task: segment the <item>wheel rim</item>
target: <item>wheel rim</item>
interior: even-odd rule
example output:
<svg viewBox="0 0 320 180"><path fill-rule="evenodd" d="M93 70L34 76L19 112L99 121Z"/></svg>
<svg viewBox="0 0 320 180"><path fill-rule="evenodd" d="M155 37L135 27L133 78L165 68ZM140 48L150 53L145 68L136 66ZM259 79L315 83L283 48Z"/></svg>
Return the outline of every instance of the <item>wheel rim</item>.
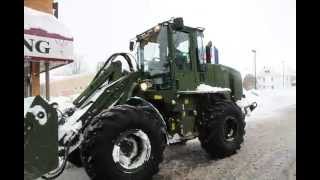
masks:
<svg viewBox="0 0 320 180"><path fill-rule="evenodd" d="M236 137L238 129L237 123L235 119L233 118L227 118L227 120L226 120L224 129L225 139L226 141L230 142L234 141L234 140Z"/></svg>
<svg viewBox="0 0 320 180"><path fill-rule="evenodd" d="M130 130L126 131L119 136L116 141L114 145L112 154L114 162L119 164L123 169L130 170L135 169L141 166L146 162L149 160L151 152L151 144L149 139L146 133L145 133L141 130L136 129L134 130Z"/></svg>

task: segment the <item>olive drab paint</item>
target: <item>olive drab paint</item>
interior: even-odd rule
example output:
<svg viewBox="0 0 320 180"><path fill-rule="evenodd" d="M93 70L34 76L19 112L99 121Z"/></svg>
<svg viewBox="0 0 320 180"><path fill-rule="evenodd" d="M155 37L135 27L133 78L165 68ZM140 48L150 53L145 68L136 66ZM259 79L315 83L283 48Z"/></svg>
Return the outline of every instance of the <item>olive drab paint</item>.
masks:
<svg viewBox="0 0 320 180"><path fill-rule="evenodd" d="M232 91L220 92L211 92L236 101L242 99L242 80L240 72L232 68L219 64L203 63L204 61L199 59L198 50L197 35L203 35L203 29L189 27L183 25L182 19L178 21L166 21L136 36L137 49L143 44L144 38L150 33L157 33L160 28L165 28L168 48L167 66L169 71L158 76L155 78L162 78L164 83L159 85L154 84L145 89L140 86L143 83L155 82L149 72L144 72L144 64L138 64L135 72L133 69L134 62L127 53L116 53L111 56L102 67L88 86L73 102L76 111L84 107L89 107L77 120L81 121L84 128L90 123L93 118L104 110L116 105L126 104L134 97L140 97L133 101L133 105L146 104L142 102L145 101L152 104L161 115L167 128L167 136L178 133L184 140L188 140L197 137L199 133L197 127L202 114L203 107L210 102L210 93L200 93L195 90L201 84L205 84L216 87L228 88ZM29 113L25 119L25 123L33 123L36 131L31 131L30 135L25 136L25 171L38 175L50 171L57 163L57 150L58 144L57 137L58 121L56 113L43 99L37 98L33 105L37 103L42 105L47 111L49 119L47 124L41 127L35 123L34 117ZM174 33L181 32L187 34L189 43L188 56L188 66L181 67L177 64ZM116 60L117 56L122 56L130 66L130 72L122 72L122 63ZM31 40L25 45L31 48ZM138 59L137 63L142 63L142 59ZM34 159L34 155L37 155L38 159ZM44 147L41 143L45 143Z"/></svg>
<svg viewBox="0 0 320 180"><path fill-rule="evenodd" d="M35 110L27 111L24 118L24 176L25 180L33 180L38 177L58 167L58 119L56 110L52 107L43 99L39 96L36 96L28 109L32 109L34 107L42 107L44 111L39 111ZM47 118L46 121L39 121L39 118Z"/></svg>

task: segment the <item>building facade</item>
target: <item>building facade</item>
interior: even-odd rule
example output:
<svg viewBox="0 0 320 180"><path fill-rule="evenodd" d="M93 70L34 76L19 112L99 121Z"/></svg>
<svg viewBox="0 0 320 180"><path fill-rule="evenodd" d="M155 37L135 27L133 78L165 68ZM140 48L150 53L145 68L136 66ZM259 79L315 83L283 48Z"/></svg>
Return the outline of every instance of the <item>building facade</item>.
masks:
<svg viewBox="0 0 320 180"><path fill-rule="evenodd" d="M287 88L292 86L293 84L294 79L295 81L296 75L295 74L287 71L279 73L272 68L270 67L265 67L258 73L257 78L257 83L258 89L272 89Z"/></svg>
<svg viewBox="0 0 320 180"><path fill-rule="evenodd" d="M40 95L40 73L45 73L46 77L46 98L49 99L50 93L49 82L50 78L49 73L50 70L73 62L73 37L65 26L57 19L58 13L58 4L52 0L24 0L24 73L24 97Z"/></svg>

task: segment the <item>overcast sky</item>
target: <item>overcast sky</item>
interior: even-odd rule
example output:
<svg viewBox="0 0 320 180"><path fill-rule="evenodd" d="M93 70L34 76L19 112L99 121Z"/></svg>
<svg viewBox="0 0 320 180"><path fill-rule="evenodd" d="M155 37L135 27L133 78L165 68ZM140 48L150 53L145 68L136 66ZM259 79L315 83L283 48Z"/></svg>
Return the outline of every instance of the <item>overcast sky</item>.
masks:
<svg viewBox="0 0 320 180"><path fill-rule="evenodd" d="M253 56L252 49L256 49L257 53L257 65L259 70L264 66L272 66L276 68L281 68L281 60L293 69L296 69L296 4L295 0L183 0L75 0L58 0L59 4L59 19L67 25L74 36L75 50L78 54L84 55L87 62L93 66L99 61L106 59L113 53L122 51L128 52L129 40L138 34L160 22L170 19L172 17L183 17L186 25L196 27L205 27L205 42L212 40L213 44L219 49L220 57L220 63L239 69L242 73L253 72Z"/></svg>

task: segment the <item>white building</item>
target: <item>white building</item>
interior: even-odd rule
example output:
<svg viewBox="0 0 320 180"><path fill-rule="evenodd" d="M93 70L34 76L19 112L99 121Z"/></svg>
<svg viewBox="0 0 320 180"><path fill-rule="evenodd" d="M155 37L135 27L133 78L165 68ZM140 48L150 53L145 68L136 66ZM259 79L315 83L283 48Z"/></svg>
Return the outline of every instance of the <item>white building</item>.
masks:
<svg viewBox="0 0 320 180"><path fill-rule="evenodd" d="M273 69L274 68L268 67L264 67L257 75L257 85L259 89L274 89L291 87L293 83L291 82L295 82L296 78L296 75L294 71L287 69L286 68L285 72L278 72Z"/></svg>

